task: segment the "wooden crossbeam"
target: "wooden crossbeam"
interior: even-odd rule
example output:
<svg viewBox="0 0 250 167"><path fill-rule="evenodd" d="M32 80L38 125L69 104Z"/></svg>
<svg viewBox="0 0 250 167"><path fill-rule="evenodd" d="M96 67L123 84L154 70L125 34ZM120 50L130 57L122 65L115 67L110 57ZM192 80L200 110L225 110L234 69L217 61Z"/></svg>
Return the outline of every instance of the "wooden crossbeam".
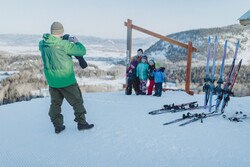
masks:
<svg viewBox="0 0 250 167"><path fill-rule="evenodd" d="M155 37L165 41L171 43L175 45L177 45L184 48L188 49L188 45L172 39L167 37L154 32L148 30L135 25L131 23L133 21L129 20L127 21L129 22L126 22L123 24L129 28L134 29L138 31L142 32ZM197 48L193 47L192 46L192 51L196 52L197 50Z"/></svg>

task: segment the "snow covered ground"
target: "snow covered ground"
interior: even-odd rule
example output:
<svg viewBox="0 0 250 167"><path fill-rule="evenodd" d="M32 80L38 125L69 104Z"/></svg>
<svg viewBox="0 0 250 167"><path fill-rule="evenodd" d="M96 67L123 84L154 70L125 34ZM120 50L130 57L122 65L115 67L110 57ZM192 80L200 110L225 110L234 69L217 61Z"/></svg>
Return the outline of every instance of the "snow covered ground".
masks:
<svg viewBox="0 0 250 167"><path fill-rule="evenodd" d="M250 129L250 118L238 123L229 121L221 117L216 117L204 119L204 123L196 122L179 128L178 123L167 126L161 124L180 117L185 112L175 113L170 113L152 116L148 114L149 111L161 108L164 104L181 103L192 101L198 101L201 106L203 99L203 95L198 95L190 96L183 92L168 91L161 97L128 95L127 97L124 92L102 93L89 93L83 94L86 109L88 113L87 118L88 122L96 124L94 128L88 131L77 131L72 109L67 102L64 102L62 109L66 130L59 134L55 134L47 113L50 105L50 98L34 99L29 101L0 106L0 166L7 167L26 167L30 166L43 167L73 167L77 166L92 167L183 167L245 167L250 166ZM248 104L250 100L250 97L243 97L239 98L231 98L229 105L226 111L229 116L236 111L242 111L249 116ZM193 112L204 112L203 108L202 110L192 111Z"/></svg>

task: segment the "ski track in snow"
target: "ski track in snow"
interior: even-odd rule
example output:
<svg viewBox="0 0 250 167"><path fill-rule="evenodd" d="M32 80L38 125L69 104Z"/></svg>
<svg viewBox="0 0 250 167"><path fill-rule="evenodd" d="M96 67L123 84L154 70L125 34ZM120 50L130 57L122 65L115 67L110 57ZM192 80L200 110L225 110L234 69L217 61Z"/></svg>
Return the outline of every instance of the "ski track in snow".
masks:
<svg viewBox="0 0 250 167"><path fill-rule="evenodd" d="M250 151L249 143L250 139L250 119L247 119L240 123L230 122L220 116L203 119L203 123L197 122L181 127L178 126L181 122L166 126L162 124L180 117L187 112L171 113L167 113L153 116L148 114L149 111L161 108L165 104L178 104L193 101L198 101L199 105L203 105L203 95L198 95L190 96L183 92L176 92L168 91L161 97L128 95L127 97L124 92L104 93L83 93L84 103L87 110L87 122L96 124L93 129L86 131L78 131L74 120L73 109L65 100L62 106L62 111L66 128L61 134L55 134L54 129L48 117L48 111L50 103L50 98L36 99L26 102L20 102L12 104L0 106L0 166L9 167L72 167L109 167L113 166L118 167L177 167L181 166L190 167L225 167L245 167L250 165L250 161L249 157ZM242 111L249 116L250 112L248 110L249 97L244 97L238 98L232 97L226 110L226 114L232 114L236 111ZM191 112L204 112L203 109Z"/></svg>

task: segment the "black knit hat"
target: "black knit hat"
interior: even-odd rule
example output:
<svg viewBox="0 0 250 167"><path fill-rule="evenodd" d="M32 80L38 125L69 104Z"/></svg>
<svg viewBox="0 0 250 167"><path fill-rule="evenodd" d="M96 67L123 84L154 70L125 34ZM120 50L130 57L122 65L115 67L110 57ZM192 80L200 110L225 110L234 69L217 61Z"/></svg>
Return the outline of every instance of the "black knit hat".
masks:
<svg viewBox="0 0 250 167"><path fill-rule="evenodd" d="M143 51L140 47L137 51L138 53L139 51L143 53Z"/></svg>

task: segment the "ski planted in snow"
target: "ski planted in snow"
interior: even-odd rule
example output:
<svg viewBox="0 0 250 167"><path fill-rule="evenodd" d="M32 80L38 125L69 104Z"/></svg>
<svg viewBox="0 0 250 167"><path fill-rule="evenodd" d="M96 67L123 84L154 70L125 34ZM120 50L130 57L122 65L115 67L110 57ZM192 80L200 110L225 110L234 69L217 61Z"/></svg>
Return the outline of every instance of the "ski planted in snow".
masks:
<svg viewBox="0 0 250 167"><path fill-rule="evenodd" d="M223 91L223 96L224 96L222 100L221 112L224 112L225 108L225 107L230 99L230 94L231 96L232 92L230 92L230 86L233 79L233 70L234 72L235 63L238 51L239 45L239 39L238 42L237 42L235 51L232 63L226 79L226 83L225 81Z"/></svg>
<svg viewBox="0 0 250 167"><path fill-rule="evenodd" d="M214 48L213 61L211 75L210 79L210 83L209 87L210 91L209 94L210 92L209 97L209 112L213 111L212 110L212 99L214 92L215 88L214 83L215 79L214 78L215 69L216 65L215 67L216 61L217 50L218 44L218 40L217 36L215 37Z"/></svg>
<svg viewBox="0 0 250 167"><path fill-rule="evenodd" d="M216 102L216 106L215 111L217 112L223 97L223 92L222 85L224 81L223 80L224 65L226 56L227 46L227 39L225 42L224 48L224 52L222 60L222 63L220 69L220 73L219 78L217 82L218 85L217 85L215 89L217 97Z"/></svg>
<svg viewBox="0 0 250 167"><path fill-rule="evenodd" d="M204 108L205 110L208 102L209 96L209 90L210 92L209 85L210 78L209 73L209 69L210 53L211 44L210 42L211 40L209 36L208 40L207 55L206 70L206 75L204 79L205 83L203 87L203 92L205 92L204 101Z"/></svg>
<svg viewBox="0 0 250 167"><path fill-rule="evenodd" d="M235 51L232 63L229 71L227 76L226 81L224 84L224 89L228 84L229 82L234 69L236 59L238 51L239 45L239 39L238 42L237 42Z"/></svg>

